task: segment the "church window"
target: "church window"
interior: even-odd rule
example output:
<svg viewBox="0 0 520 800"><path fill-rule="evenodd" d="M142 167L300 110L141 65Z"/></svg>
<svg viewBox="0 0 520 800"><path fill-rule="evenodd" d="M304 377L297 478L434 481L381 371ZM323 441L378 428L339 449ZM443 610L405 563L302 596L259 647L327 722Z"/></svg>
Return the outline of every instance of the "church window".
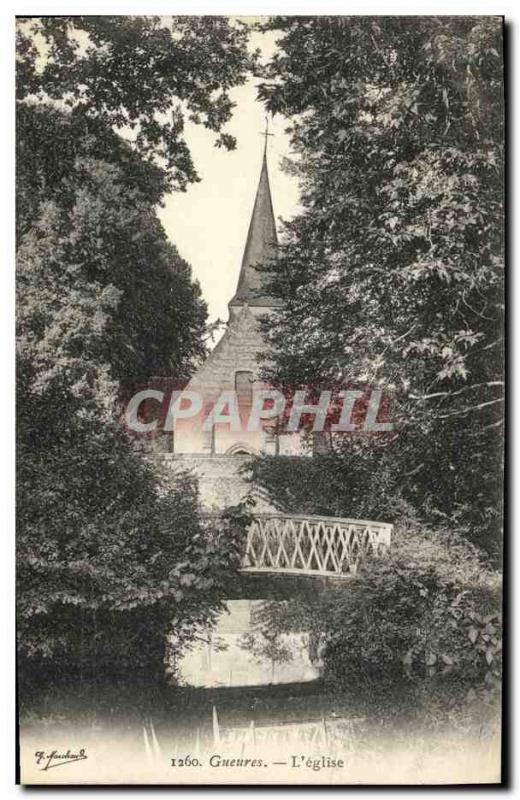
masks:
<svg viewBox="0 0 520 800"><path fill-rule="evenodd" d="M253 389L253 373L250 371L237 371L235 374L235 390L237 395L238 405L252 405Z"/></svg>

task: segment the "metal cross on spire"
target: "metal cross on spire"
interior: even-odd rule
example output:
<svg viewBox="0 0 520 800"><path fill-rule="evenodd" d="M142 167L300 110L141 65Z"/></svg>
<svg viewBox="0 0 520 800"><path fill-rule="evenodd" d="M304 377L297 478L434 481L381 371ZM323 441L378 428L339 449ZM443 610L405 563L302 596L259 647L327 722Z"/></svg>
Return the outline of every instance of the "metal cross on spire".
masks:
<svg viewBox="0 0 520 800"><path fill-rule="evenodd" d="M265 118L265 130L259 134L265 137L264 152L264 157L266 154L267 150L267 146L268 136L274 136L274 134L273 133L269 133L269 120L267 115Z"/></svg>

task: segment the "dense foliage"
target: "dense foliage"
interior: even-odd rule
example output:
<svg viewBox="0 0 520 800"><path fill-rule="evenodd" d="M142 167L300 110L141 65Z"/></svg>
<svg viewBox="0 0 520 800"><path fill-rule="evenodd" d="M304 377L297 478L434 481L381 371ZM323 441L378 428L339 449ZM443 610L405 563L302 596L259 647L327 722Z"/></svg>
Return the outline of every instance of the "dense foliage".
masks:
<svg viewBox="0 0 520 800"><path fill-rule="evenodd" d="M443 677L444 689L451 681L468 696L478 691L483 699L491 703L500 679L501 649L501 590L499 575L484 568L475 549L462 538L449 531L428 532L416 523L398 527L388 557L362 564L358 580L350 582L347 591L340 584L291 601L265 604L259 625L272 639L290 631L306 631L314 641L314 647L323 659L325 680L340 691L384 691L394 683L420 684L425 677Z"/></svg>
<svg viewBox="0 0 520 800"><path fill-rule="evenodd" d="M243 33L224 21L187 18L170 30L153 18L77 17L24 20L19 24L17 221L18 475L18 635L23 679L53 679L78 674L102 680L125 669L158 674L164 654L166 631L174 624L179 647L215 614L224 595L223 576L233 570L235 555L232 532L210 539L197 517L197 491L190 477L181 473L164 480L134 449L119 426L120 400L129 383L143 382L157 373L185 380L204 353L206 308L189 268L168 241L154 211L168 187L183 187L197 178L182 136L181 102L192 119L218 132L230 116L229 86L242 81L248 60ZM136 134L122 139L124 127Z"/></svg>
<svg viewBox="0 0 520 800"><path fill-rule="evenodd" d="M273 383L286 387L326 385L381 388L392 400L392 415L398 426L394 437L374 438L365 449L370 463L379 451L381 467L372 473L372 482L385 485L395 475L414 476L413 486L403 486L408 498L430 518L433 513L467 526L471 539L496 557L500 554L503 400L503 101L501 21L493 17L312 17L276 17L265 26L280 33L278 51L269 63L260 94L271 111L288 117L295 157L287 167L301 179L303 211L287 227L271 290L285 301L275 323L271 318L264 330L275 360L266 374ZM339 459L364 472L361 448L344 435L332 442Z"/></svg>
<svg viewBox="0 0 520 800"><path fill-rule="evenodd" d="M120 433L100 426L94 432L90 423L83 426L69 426L69 436L54 444L46 458L34 453L31 461L21 453L21 482L38 487L31 498L24 494L20 505L18 571L19 652L23 682L36 683L77 679L100 683L111 679L164 680L171 656L166 638L174 632L176 653L207 629L221 609L230 575L237 564L238 551L234 528L218 536L201 526L197 511L196 489L192 476L182 472L161 482L155 472L137 459Z"/></svg>
<svg viewBox="0 0 520 800"><path fill-rule="evenodd" d="M317 514L340 517L355 517L361 519L378 519L388 521L395 521L408 513L410 507L403 497L403 490L408 484L406 477L393 469L393 455L390 448L380 450L369 443L352 438L350 458L333 453L316 454L312 457L263 457L254 459L243 471L254 485L263 489L275 506L287 513L300 514Z"/></svg>
<svg viewBox="0 0 520 800"><path fill-rule="evenodd" d="M189 268L168 241L153 208L161 196L163 185L161 171L141 161L117 135L95 123L59 112L42 105L21 106L18 115L18 203L19 246L17 250L20 330L34 332L29 345L35 349L30 358L38 359L38 381L44 380L44 371L57 368L59 361L67 362L71 375L77 365L79 380L88 357L92 365L109 364L112 379L128 384L159 373L185 378L196 359L203 357L206 310L198 285L192 282ZM83 348L85 336L89 337L88 351Z"/></svg>
<svg viewBox="0 0 520 800"><path fill-rule="evenodd" d="M164 168L163 178L169 186L183 188L198 178L183 132L186 120L199 124L218 134L215 144L231 149L235 146L235 137L221 130L231 117L233 105L228 92L232 87L243 83L254 60L247 51L247 30L220 17L174 17L169 24L154 16L104 16L51 17L20 19L17 34L17 94L20 99L51 100L79 115L102 121L106 128L113 128L125 134L142 156Z"/></svg>

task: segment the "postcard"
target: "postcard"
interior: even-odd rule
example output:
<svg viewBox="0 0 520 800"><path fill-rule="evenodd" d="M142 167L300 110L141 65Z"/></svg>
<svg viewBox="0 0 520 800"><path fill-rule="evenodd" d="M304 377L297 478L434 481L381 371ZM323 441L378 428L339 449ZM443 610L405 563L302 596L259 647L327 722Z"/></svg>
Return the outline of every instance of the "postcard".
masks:
<svg viewBox="0 0 520 800"><path fill-rule="evenodd" d="M504 414L504 99L503 18L496 16L70 16L17 18L17 633L20 782L26 785L98 784L387 785L501 784L502 749L501 697Z"/></svg>

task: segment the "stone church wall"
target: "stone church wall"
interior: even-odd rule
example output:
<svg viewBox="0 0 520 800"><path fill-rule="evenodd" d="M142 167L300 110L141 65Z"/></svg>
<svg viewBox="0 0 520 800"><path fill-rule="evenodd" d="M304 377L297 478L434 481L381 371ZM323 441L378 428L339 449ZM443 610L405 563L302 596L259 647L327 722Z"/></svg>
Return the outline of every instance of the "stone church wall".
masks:
<svg viewBox="0 0 520 800"><path fill-rule="evenodd" d="M248 495L252 496L256 503L255 510L260 511L272 511L276 510L270 501L248 482L246 473L249 456L210 456L191 454L177 456L162 456L161 460L165 467L172 470L185 469L193 470L198 479L201 503L207 511L221 511L225 507L238 504Z"/></svg>

